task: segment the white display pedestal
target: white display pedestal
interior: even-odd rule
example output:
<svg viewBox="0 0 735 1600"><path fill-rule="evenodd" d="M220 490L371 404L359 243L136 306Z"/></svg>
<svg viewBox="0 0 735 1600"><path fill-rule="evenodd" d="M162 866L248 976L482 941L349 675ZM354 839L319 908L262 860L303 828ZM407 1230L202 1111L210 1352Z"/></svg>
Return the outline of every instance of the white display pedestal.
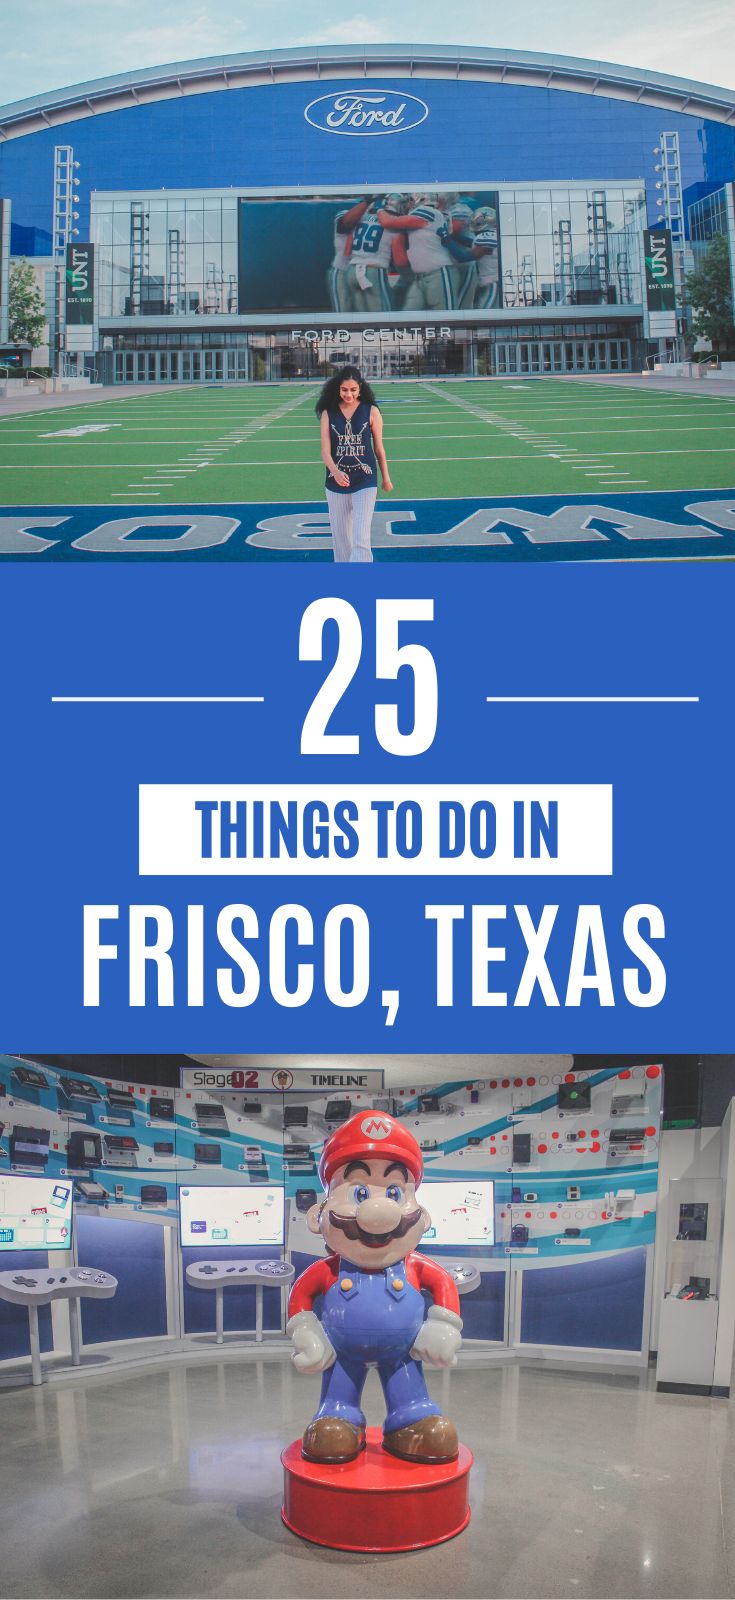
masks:
<svg viewBox="0 0 735 1600"><path fill-rule="evenodd" d="M118 1282L111 1274L91 1267L69 1267L61 1269L44 1268L29 1270L0 1272L0 1300L25 1306L28 1312L32 1383L35 1387L43 1382L38 1315L38 1307L58 1300L67 1300L69 1304L71 1356L74 1367L81 1364L81 1329L79 1301L82 1297L109 1299L116 1293Z"/></svg>
<svg viewBox="0 0 735 1600"><path fill-rule="evenodd" d="M215 1313L216 1343L221 1346L224 1342L224 1291L228 1288L236 1288L245 1285L256 1286L256 1316L255 1341L260 1344L263 1339L263 1291L265 1287L276 1287L282 1292L295 1276L295 1270L292 1264L284 1260L244 1261L223 1258L214 1260L200 1260L186 1267L186 1277L188 1284L195 1288L213 1290L216 1296Z"/></svg>
<svg viewBox="0 0 735 1600"><path fill-rule="evenodd" d="M713 1384L719 1304L714 1296L704 1300L681 1300L669 1294L662 1302L656 1374L657 1390L710 1393Z"/></svg>

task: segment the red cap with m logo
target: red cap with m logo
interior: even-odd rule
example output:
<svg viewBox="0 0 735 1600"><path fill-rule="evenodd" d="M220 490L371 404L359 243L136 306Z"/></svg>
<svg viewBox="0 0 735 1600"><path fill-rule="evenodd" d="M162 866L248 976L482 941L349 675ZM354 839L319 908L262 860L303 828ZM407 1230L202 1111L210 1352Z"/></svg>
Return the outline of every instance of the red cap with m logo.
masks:
<svg viewBox="0 0 735 1600"><path fill-rule="evenodd" d="M323 1186L327 1189L335 1170L356 1158L393 1160L402 1161L418 1186L423 1176L423 1160L417 1141L404 1125L387 1113L368 1110L363 1110L352 1117L331 1135L325 1143L319 1166L319 1173Z"/></svg>

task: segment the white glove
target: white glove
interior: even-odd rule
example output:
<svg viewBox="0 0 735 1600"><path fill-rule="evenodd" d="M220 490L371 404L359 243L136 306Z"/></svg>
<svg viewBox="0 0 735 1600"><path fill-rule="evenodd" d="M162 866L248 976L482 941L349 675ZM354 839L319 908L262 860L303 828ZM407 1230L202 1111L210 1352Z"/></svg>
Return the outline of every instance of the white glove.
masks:
<svg viewBox="0 0 735 1600"><path fill-rule="evenodd" d="M336 1353L314 1311L302 1311L293 1316L287 1323L286 1332L291 1338L294 1346L292 1359L297 1370L306 1374L314 1374L322 1372L331 1366L336 1358Z"/></svg>
<svg viewBox="0 0 735 1600"><path fill-rule="evenodd" d="M462 1320L456 1313L434 1304L429 1310L427 1316L418 1333L410 1354L414 1359L423 1361L434 1367L449 1367L457 1365L457 1354L461 1345Z"/></svg>

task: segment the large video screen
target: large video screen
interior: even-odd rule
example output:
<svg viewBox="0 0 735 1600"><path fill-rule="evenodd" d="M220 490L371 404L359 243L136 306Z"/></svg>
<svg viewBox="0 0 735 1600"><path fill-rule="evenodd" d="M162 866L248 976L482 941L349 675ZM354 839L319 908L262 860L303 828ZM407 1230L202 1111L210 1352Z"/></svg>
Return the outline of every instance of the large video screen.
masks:
<svg viewBox="0 0 735 1600"><path fill-rule="evenodd" d="M73 1195L72 1182L22 1176L0 1175L0 1251L42 1251L65 1250L71 1248Z"/></svg>
<svg viewBox="0 0 735 1600"><path fill-rule="evenodd" d="M391 315L434 314L448 310L482 310L498 304L501 274L497 190L416 188L413 192L367 193L347 195L241 199L239 203L239 312L244 313L278 312L309 315L320 312L355 313L374 321Z"/></svg>
<svg viewBox="0 0 735 1600"><path fill-rule="evenodd" d="M239 1185L235 1186L195 1186L180 1188L181 1246L209 1244L247 1246L282 1245L284 1240L284 1187Z"/></svg>
<svg viewBox="0 0 735 1600"><path fill-rule="evenodd" d="M461 1247L471 1245L492 1245L495 1241L494 1184L491 1180L468 1180L466 1181L439 1181L421 1184L417 1193L420 1204L426 1209L431 1219L431 1228L425 1233L421 1242L422 1248L433 1244Z"/></svg>

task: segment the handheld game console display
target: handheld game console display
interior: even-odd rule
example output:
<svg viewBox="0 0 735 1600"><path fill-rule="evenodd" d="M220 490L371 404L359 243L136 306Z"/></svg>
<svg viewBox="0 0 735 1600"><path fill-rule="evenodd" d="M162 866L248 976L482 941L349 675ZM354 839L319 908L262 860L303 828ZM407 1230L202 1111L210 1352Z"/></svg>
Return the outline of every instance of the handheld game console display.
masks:
<svg viewBox="0 0 735 1600"><path fill-rule="evenodd" d="M73 1186L71 1181L58 1181L50 1179L10 1175L0 1177L0 1251L27 1250L49 1251L70 1248L72 1228Z"/></svg>
<svg viewBox="0 0 735 1600"><path fill-rule="evenodd" d="M208 1244L248 1246L282 1245L284 1237L284 1189L278 1186L245 1185L235 1186L199 1186L181 1187L179 1193L182 1246Z"/></svg>
<svg viewBox="0 0 735 1600"><path fill-rule="evenodd" d="M422 1246L443 1245L459 1247L469 1245L491 1245L495 1243L494 1185L493 1181L468 1179L467 1181L439 1181L421 1184L416 1196L429 1214L432 1226L423 1236Z"/></svg>

